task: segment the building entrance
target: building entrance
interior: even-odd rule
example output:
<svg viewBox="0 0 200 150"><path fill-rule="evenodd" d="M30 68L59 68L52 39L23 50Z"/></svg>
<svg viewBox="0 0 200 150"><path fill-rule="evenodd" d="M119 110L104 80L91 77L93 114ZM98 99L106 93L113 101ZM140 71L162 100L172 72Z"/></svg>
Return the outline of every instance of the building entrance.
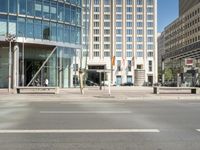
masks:
<svg viewBox="0 0 200 150"><path fill-rule="evenodd" d="M102 81L106 81L107 80L106 73L102 72L98 72L98 70L104 70L105 68L105 66L104 65L100 65L98 66L88 66L89 72L88 70L88 75L87 80L91 81L99 85L100 85L101 80Z"/></svg>
<svg viewBox="0 0 200 150"><path fill-rule="evenodd" d="M33 77L37 72L41 66L43 62L44 61L36 60L28 60L26 61L25 62L25 85L26 85L31 81ZM48 71L48 67L46 64L41 70L37 76L31 84L31 86L44 86L45 79L48 79L49 77L47 73Z"/></svg>

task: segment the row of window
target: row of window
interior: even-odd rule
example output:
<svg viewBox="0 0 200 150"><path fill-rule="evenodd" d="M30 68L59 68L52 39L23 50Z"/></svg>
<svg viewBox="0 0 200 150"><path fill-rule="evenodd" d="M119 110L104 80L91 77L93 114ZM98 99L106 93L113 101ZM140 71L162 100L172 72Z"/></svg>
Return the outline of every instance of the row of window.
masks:
<svg viewBox="0 0 200 150"><path fill-rule="evenodd" d="M68 25L57 23L42 20L26 18L21 17L9 16L10 17L4 16L0 16L0 35L4 35L7 33L13 34L19 37L25 37L29 38L42 39L56 41L63 42L76 43L80 44L81 42L81 28L79 27Z"/></svg>
<svg viewBox="0 0 200 150"><path fill-rule="evenodd" d="M142 51L137 51L136 53L136 57L144 57L144 52ZM133 55L132 51L127 51L126 54L127 59L128 58L132 58L133 56ZM122 51L116 51L115 56L118 57L122 57ZM94 51L93 53L94 57L99 57L100 53L99 51ZM110 57L110 52L109 51L105 51L104 53L104 57ZM147 52L147 57L151 58L152 56L153 58L153 52Z"/></svg>
<svg viewBox="0 0 200 150"><path fill-rule="evenodd" d="M47 0L9 0L11 1L5 0L1 0L0 8L0 12L5 12L5 13L9 12L10 13L24 15L40 17L46 19L56 20L59 21L63 21L71 23L80 25L81 23L81 8L75 6L69 5L71 4L66 4L59 2ZM75 1L81 1L79 0L72 0Z"/></svg>
<svg viewBox="0 0 200 150"><path fill-rule="evenodd" d="M138 5L143 5L144 1L145 0L137 0L136 3ZM154 4L154 0L147 0L147 5L153 5ZM134 0L126 0L126 4L128 5L132 5ZM110 5L111 1L112 0L104 0L104 4L106 5ZM123 1L124 0L116 0L116 4L118 5L122 5ZM102 0L94 0L94 4L97 5L99 5L101 1Z"/></svg>

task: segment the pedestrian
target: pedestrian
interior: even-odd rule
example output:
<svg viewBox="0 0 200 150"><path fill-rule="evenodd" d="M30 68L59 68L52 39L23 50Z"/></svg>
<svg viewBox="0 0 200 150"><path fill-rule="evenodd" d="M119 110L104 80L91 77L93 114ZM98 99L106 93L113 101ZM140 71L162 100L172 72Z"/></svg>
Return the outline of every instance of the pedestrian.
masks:
<svg viewBox="0 0 200 150"><path fill-rule="evenodd" d="M49 82L47 78L45 80L45 87L47 87Z"/></svg>

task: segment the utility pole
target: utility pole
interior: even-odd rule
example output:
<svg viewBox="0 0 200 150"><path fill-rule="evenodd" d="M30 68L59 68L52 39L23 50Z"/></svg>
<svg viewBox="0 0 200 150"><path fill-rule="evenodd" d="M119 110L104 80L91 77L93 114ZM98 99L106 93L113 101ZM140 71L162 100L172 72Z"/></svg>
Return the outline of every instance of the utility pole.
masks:
<svg viewBox="0 0 200 150"><path fill-rule="evenodd" d="M12 49L11 51L12 47L12 42L16 41L16 36L9 33L9 34L6 35L5 40L9 42L9 71L8 86L8 91L10 94L11 90L11 80L12 66Z"/></svg>

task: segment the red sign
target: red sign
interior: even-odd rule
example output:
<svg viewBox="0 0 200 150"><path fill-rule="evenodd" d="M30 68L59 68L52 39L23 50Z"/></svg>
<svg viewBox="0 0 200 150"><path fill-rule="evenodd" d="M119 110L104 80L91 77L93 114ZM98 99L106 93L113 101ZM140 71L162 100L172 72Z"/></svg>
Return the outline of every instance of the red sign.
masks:
<svg viewBox="0 0 200 150"><path fill-rule="evenodd" d="M185 59L185 65L189 66L193 65L193 59Z"/></svg>

